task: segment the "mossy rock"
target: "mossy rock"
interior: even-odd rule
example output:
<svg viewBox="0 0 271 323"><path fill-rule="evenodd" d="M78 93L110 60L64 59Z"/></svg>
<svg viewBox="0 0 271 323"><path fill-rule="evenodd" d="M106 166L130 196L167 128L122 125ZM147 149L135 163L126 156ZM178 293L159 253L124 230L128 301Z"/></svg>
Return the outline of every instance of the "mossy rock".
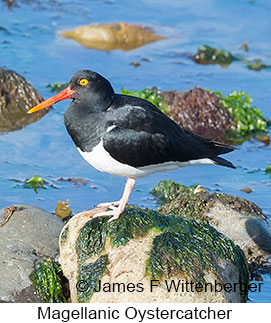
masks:
<svg viewBox="0 0 271 323"><path fill-rule="evenodd" d="M37 262L35 266L35 270L30 274L30 278L33 284L34 288L41 298L42 302L47 303L63 303L67 301L65 296L64 296L62 283L61 280L61 267L52 262L50 259L42 258Z"/></svg>
<svg viewBox="0 0 271 323"><path fill-rule="evenodd" d="M13 71L4 69L0 67L0 133L12 131L19 130L32 123L37 121L45 115L50 109L48 108L30 115L26 112L36 105L42 102L43 98L39 94L26 79L17 73Z"/></svg>
<svg viewBox="0 0 271 323"><path fill-rule="evenodd" d="M201 64L207 65L208 64L218 64L222 66L222 67L226 67L232 63L236 58L228 51L219 49L216 49L206 45L203 45L199 47L198 51L194 56L193 54L192 58L196 63Z"/></svg>
<svg viewBox="0 0 271 323"><path fill-rule="evenodd" d="M212 225L219 231L227 236L242 248L248 258L262 256L269 256L271 253L271 232L269 223L267 219L260 208L254 203L245 199L223 193L210 192L196 185L189 186L185 186L172 181L166 180L161 182L155 186L151 192L158 200L160 204L158 211L164 214L173 214L203 222Z"/></svg>
<svg viewBox="0 0 271 323"><path fill-rule="evenodd" d="M72 31L67 31L62 33L62 36L76 40L78 42L85 47L90 48L101 50L109 51L117 49L120 49L125 51L134 49L149 43L157 41L166 38L159 35L154 34L152 28L133 24L123 23L109 23L107 24L96 24L81 26L76 29Z"/></svg>
<svg viewBox="0 0 271 323"><path fill-rule="evenodd" d="M179 92L174 90L161 92L154 88L135 91L133 92L123 88L122 93L146 99L155 105L177 123L184 128L197 134L215 140L213 139L229 144L240 144L244 141L256 136L267 135L271 121L263 116L261 111L252 105L252 99L247 93L240 91L234 91L226 96L222 95L222 92L216 92L209 90L205 90L198 87L184 92Z"/></svg>
<svg viewBox="0 0 271 323"><path fill-rule="evenodd" d="M101 208L92 210L88 213L83 212L76 215L67 223L60 236L60 260L63 273L69 281L72 302L233 302L246 301L247 294L239 291L235 293L183 293L169 292L165 290L166 281L177 280L198 282L202 284L212 283L216 280L222 283L233 282L240 283L243 287L247 286L249 280L247 263L244 254L241 249L230 240L209 225L174 215L166 215L147 209L129 206L118 220L108 223L108 217L91 219L91 215L102 210ZM151 280L156 280L159 285L150 293ZM100 285L106 289L99 292L95 291ZM67 237L67 227L69 233Z"/></svg>

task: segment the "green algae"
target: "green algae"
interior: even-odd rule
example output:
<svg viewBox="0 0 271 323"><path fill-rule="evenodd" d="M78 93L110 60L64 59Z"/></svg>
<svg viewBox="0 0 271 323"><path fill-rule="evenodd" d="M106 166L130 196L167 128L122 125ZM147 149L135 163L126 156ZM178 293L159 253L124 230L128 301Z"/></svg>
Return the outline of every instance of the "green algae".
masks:
<svg viewBox="0 0 271 323"><path fill-rule="evenodd" d="M248 284L248 271L246 259L241 249L211 226L192 220L173 215L163 215L155 211L147 209L143 209L129 206L118 220L108 223L108 217L91 219L80 230L76 245L79 266L78 275L78 280L90 280L92 287L88 290L87 295L80 294L80 301L85 301L90 298L93 293L99 277L101 277L106 269L106 265L95 267L94 263L90 264L86 261L91 261L91 257L97 257L106 256L106 247L109 244L116 247L127 244L130 240L145 236L152 230L157 232L157 236L154 238L152 247L150 251L150 256L146 264L146 275L151 279L157 279L159 280L177 275L185 276L195 279L204 281L204 271L213 270L218 270L214 264L216 259L220 258L230 260L238 267L240 275L239 281ZM171 191L176 190L178 184L176 183L171 186ZM191 193L195 188L190 188ZM91 274L87 273L91 270Z"/></svg>
<svg viewBox="0 0 271 323"><path fill-rule="evenodd" d="M38 175L37 175L33 177L29 179L29 178L24 179L26 180L22 180L15 178L11 178L10 180L16 183L14 187L20 187L26 189L33 189L35 193L38 193L38 190L41 189L46 189L51 188L58 189L58 187L52 183L46 180L42 177Z"/></svg>
<svg viewBox="0 0 271 323"><path fill-rule="evenodd" d="M263 69L270 69L271 67L271 65L269 65L262 63L262 60L258 58L257 58L253 60L245 60L243 61L247 64L247 68L252 70L259 71Z"/></svg>
<svg viewBox="0 0 271 323"><path fill-rule="evenodd" d="M76 248L78 256L78 262L80 266L87 259L95 256L99 256L105 249L106 242L110 242L114 246L119 246L127 244L131 239L146 235L149 230L154 226L157 221L163 226L166 221L166 217L159 221L157 220L161 218L161 215L154 211L147 209L141 209L137 207L130 206L118 220L108 223L108 217L96 218L89 221L81 228L76 244ZM159 226L157 226L158 230Z"/></svg>
<svg viewBox="0 0 271 323"><path fill-rule="evenodd" d="M248 215L255 216L265 219L261 209L253 202L234 196L221 193L210 193L202 188L196 192L196 185L187 186L168 180L162 181L155 186L150 193L156 197L160 205L158 211L164 214L174 214L202 221L209 224L210 220L206 214L214 204L216 201L220 201L224 205L229 207L239 212L242 212Z"/></svg>
<svg viewBox="0 0 271 323"><path fill-rule="evenodd" d="M52 92L59 92L63 90L68 87L69 83L53 83L51 84L47 84L46 87L51 89Z"/></svg>
<svg viewBox="0 0 271 323"><path fill-rule="evenodd" d="M66 227L63 231L61 235L60 241L62 245L63 244L64 244L68 237L69 230L69 226L66 226Z"/></svg>
<svg viewBox="0 0 271 323"><path fill-rule="evenodd" d="M91 297L94 293L98 286L99 279L101 279L101 278L106 271L107 270L107 266L109 263L108 256L104 255L100 257L95 261L96 262L84 264L79 267L77 286L77 300L80 302L88 302Z"/></svg>
<svg viewBox="0 0 271 323"><path fill-rule="evenodd" d="M268 165L265 170L266 173L271 174L271 165Z"/></svg>
<svg viewBox="0 0 271 323"><path fill-rule="evenodd" d="M166 113L166 107L165 100L163 96L159 90L157 88L153 87L154 88L145 88L144 90L130 91L122 87L121 94L133 96L141 98L146 100L152 103L164 113Z"/></svg>
<svg viewBox="0 0 271 323"><path fill-rule="evenodd" d="M238 139L242 140L249 137L267 133L270 125L271 121L263 117L262 112L254 106L252 106L253 99L246 93L242 91L234 91L226 96L223 96L221 91L216 92L210 91L212 93L220 97L220 104L222 108L227 109L230 113L233 119L235 127L235 131L229 131L229 136Z"/></svg>
<svg viewBox="0 0 271 323"><path fill-rule="evenodd" d="M62 303L67 301L63 293L63 288L62 288L60 276L61 276L61 267L55 264L51 261L46 259L42 259L37 262L34 271L30 274L30 278L33 284L34 289L37 291L41 298L44 303L52 302L53 303Z"/></svg>
<svg viewBox="0 0 271 323"><path fill-rule="evenodd" d="M29 179L27 177L24 182L24 188L32 188L36 194L38 191L38 189L45 189L44 182L43 178L37 175Z"/></svg>
<svg viewBox="0 0 271 323"><path fill-rule="evenodd" d="M256 58L252 60L245 59L242 55L233 56L229 51L214 48L207 45L203 45L198 48L197 53L190 57L198 64L206 65L211 64L218 64L223 67L227 67L234 61L239 61L246 64L247 68L255 71L259 71L267 68L271 68L271 65L264 64L260 58ZM245 51L248 51L247 44L243 43Z"/></svg>
<svg viewBox="0 0 271 323"><path fill-rule="evenodd" d="M188 187L177 183L174 181L166 180L162 181L155 186L150 193L156 197L161 205L158 209L158 211L164 214L172 214L184 216L188 218L198 219L204 222L209 223L209 219L204 214L209 210L213 203L212 199L209 197L209 193L202 188L198 193L195 194L195 190L198 185L192 185Z"/></svg>
<svg viewBox="0 0 271 323"><path fill-rule="evenodd" d="M242 91L234 91L224 97L221 91L216 92L208 89L208 91L220 98L220 105L222 109L226 109L229 113L232 119L233 124L230 124L226 132L226 136L229 141L234 144L240 144L244 141L252 137L268 133L268 128L271 124L271 120L264 118L261 111L254 106L252 106L252 98L246 93ZM167 107L165 103L165 98L163 94L155 88L150 89L146 88L145 89L132 92L122 88L122 93L125 94L134 96L148 100L160 109L163 113L167 113Z"/></svg>
<svg viewBox="0 0 271 323"><path fill-rule="evenodd" d="M214 228L206 224L195 221L191 219L180 218L176 219L172 218L172 222L168 228L161 234L154 238L153 245L148 262L146 270L148 276L152 279L160 280L163 278L168 278L182 275L186 278L205 283L204 272L212 270L217 271L220 269L215 266L216 259L227 259L233 262L239 269L239 282L245 287L248 283L249 279L248 266L243 251L230 240L220 233ZM242 300L246 301L245 295Z"/></svg>
<svg viewBox="0 0 271 323"><path fill-rule="evenodd" d="M197 52L192 58L196 63L205 65L208 64L218 64L223 67L226 67L230 65L232 61L236 59L229 51L218 49L216 49L206 45L201 45L203 46L200 46Z"/></svg>

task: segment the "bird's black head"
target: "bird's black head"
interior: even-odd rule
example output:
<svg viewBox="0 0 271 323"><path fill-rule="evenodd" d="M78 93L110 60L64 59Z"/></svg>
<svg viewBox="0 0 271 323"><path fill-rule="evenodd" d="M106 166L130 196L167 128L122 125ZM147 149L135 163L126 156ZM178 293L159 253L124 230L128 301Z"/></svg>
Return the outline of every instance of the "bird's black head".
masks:
<svg viewBox="0 0 271 323"><path fill-rule="evenodd" d="M115 94L113 89L109 81L99 74L90 70L82 70L75 73L72 77L70 83L70 89L76 92L69 98L73 99L73 103L81 107L81 108L89 110L89 112L93 112L104 111L109 107L113 100Z"/></svg>
<svg viewBox="0 0 271 323"><path fill-rule="evenodd" d="M65 99L71 98L73 101L72 105L78 109L82 109L86 112L100 112L104 111L109 107L113 100L115 95L114 91L109 81L99 74L90 70L82 70L75 73L72 77L68 87L56 95L44 101L27 112L30 113L43 109Z"/></svg>

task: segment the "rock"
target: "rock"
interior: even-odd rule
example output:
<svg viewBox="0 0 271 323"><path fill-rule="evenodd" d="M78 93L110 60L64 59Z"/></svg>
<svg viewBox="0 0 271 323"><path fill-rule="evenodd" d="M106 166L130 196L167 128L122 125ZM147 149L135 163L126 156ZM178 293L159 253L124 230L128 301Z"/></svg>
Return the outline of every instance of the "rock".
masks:
<svg viewBox="0 0 271 323"><path fill-rule="evenodd" d="M228 237L244 251L248 260L253 258L262 257L267 257L271 255L271 226L259 207L251 201L222 193L210 193L203 189L199 190L194 186L187 187L172 181L162 181L152 189L152 194L158 197L161 204L157 211L167 214L175 214L207 223L215 227L220 232Z"/></svg>
<svg viewBox="0 0 271 323"><path fill-rule="evenodd" d="M252 192L252 189L248 187L246 188L242 188L241 191L242 191L249 194L250 193Z"/></svg>
<svg viewBox="0 0 271 323"><path fill-rule="evenodd" d="M241 249L211 226L181 217L171 215L165 216L149 209L142 209L135 207L128 207L118 220L108 223L108 217L91 219L92 215L105 209L100 208L92 210L91 215L84 212L77 214L66 224L61 233L59 242L60 252L60 261L63 273L69 281L71 302L179 302L235 302L246 301L246 293L238 291L232 292L184 292L166 291L166 284L174 280L177 284L179 279L181 283L189 282L200 283L204 286L210 283L214 286L215 282L226 283L241 283L244 287L248 282L248 269L245 257ZM157 280L152 284L159 285L150 292L151 280ZM102 285L102 291L95 291L95 289Z"/></svg>
<svg viewBox="0 0 271 323"><path fill-rule="evenodd" d="M130 91L124 88L122 89L121 93L127 95L136 96L148 100L182 127L195 133L213 140L217 140L229 144L237 145L253 137L265 135L268 133L268 128L271 124L271 120L264 117L261 111L252 105L252 98L246 93L242 91L234 91L226 96L223 96L222 92L215 92L211 90L206 90L196 87L185 92L178 92L174 90L161 92L155 87L142 90Z"/></svg>
<svg viewBox="0 0 271 323"><path fill-rule="evenodd" d="M202 45L198 50L196 54L191 57L196 63L201 64L207 65L208 64L218 64L224 67L227 67L235 58L231 53L225 50L217 49L211 47L206 45Z"/></svg>
<svg viewBox="0 0 271 323"><path fill-rule="evenodd" d="M62 36L73 39L80 43L82 45L86 47L95 49L108 51L116 49L120 49L125 51L134 49L142 46L146 44L160 40L166 38L159 35L154 35L152 28L133 24L121 23L109 23L107 24L97 24L87 25L81 26L76 29L72 31L67 31L62 33Z"/></svg>
<svg viewBox="0 0 271 323"><path fill-rule="evenodd" d="M25 78L13 71L0 68L0 133L18 130L21 129L30 124L37 121L46 114L49 110L48 108L33 114L27 114L27 111L36 105L43 101L43 99L39 94Z"/></svg>
<svg viewBox="0 0 271 323"><path fill-rule="evenodd" d="M50 257L54 258L58 253L58 237L63 225L62 221L46 211L34 206L16 206L16 211L12 213L9 212L10 217L7 222L0 227L0 302L40 302L39 296L35 295L33 287L31 282L29 276L34 269L34 264L42 257ZM8 214L3 208L0 212L0 224L7 218Z"/></svg>
<svg viewBox="0 0 271 323"><path fill-rule="evenodd" d="M262 136L256 137L257 140L265 144L265 146L269 146L270 142L270 136L268 135L264 135L266 136Z"/></svg>
<svg viewBox="0 0 271 323"><path fill-rule="evenodd" d="M234 126L233 119L228 110L221 108L219 97L196 86L194 89L185 92L169 91L165 91L160 94L165 98L165 103L167 107L166 112L174 121L186 129L208 138L227 142L227 131L234 130Z"/></svg>
<svg viewBox="0 0 271 323"><path fill-rule="evenodd" d="M55 210L55 214L59 219L63 220L71 215L72 213L71 209L69 207L69 200L68 198L65 202L61 201L58 201Z"/></svg>
<svg viewBox="0 0 271 323"><path fill-rule="evenodd" d="M259 71L263 69L270 69L271 67L271 65L269 65L262 63L262 60L258 58L257 58L253 60L241 60L243 61L247 64L247 68L252 70Z"/></svg>
<svg viewBox="0 0 271 323"><path fill-rule="evenodd" d="M63 277L60 265L47 258L42 258L37 262L35 264L35 270L31 273L30 278L33 284L34 289L41 298L41 302L46 303L66 303L69 296L69 292L65 283L66 283Z"/></svg>

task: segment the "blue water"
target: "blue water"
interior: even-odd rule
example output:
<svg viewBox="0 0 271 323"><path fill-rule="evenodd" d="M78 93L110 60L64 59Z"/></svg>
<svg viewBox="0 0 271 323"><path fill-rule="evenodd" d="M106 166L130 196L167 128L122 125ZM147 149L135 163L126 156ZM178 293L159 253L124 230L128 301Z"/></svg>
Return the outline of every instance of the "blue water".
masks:
<svg viewBox="0 0 271 323"><path fill-rule="evenodd" d="M4 2L0 2L0 26L7 30L0 30L0 61L2 67L14 70L28 79L35 88L46 98L52 95L46 84L55 82L62 83L67 82L75 71L82 69L92 69L106 76L112 83L117 93L123 87L133 90L156 86L162 90L176 89L183 91L198 86L222 91L226 94L234 90L243 90L253 97L255 105L262 110L265 117L271 118L270 99L270 68L259 72L247 69L244 63L235 61L227 69L216 65L201 66L196 64L186 56L195 53L198 47L203 44L228 50L237 55L242 53L247 59L261 58L265 64L271 64L270 16L271 3L266 1L237 0L233 1L223 0L217 1L173 0L166 3L161 0L118 1L110 0L84 1L80 0L66 1L62 0L18 1L16 5L9 10ZM73 213L93 207L97 203L120 198L126 179L111 175L100 173L91 167L80 157L63 125L63 115L68 103L63 102L56 105L54 110L49 113L41 120L19 131L0 136L0 208L13 204L33 204L53 212L58 200L64 201L69 198ZM259 205L267 216L271 216L271 176L265 173L266 166L271 163L271 148L255 140L243 144L240 149L226 157L239 167L233 170L220 167L204 166L183 169L173 172L155 174L139 180L129 202L142 206L157 207L149 192L151 188L161 180L172 179L187 185L200 184L205 187L250 199ZM60 35L60 31L69 30L81 25L97 22L113 22L122 21L152 26L156 32L169 38L128 52L119 51L105 52L84 48L72 40L65 39ZM24 189L10 179L24 180L38 174L48 182L48 189L40 190L37 195L32 189ZM251 296L251 302L271 302L271 283L269 275L264 275L265 283L262 292ZM90 180L90 184L77 186L70 182L57 182L58 177L82 177ZM241 52L240 47L245 41L249 41L249 53ZM245 187L251 187L253 192L249 195L239 190ZM129 63L139 61L141 65L136 68ZM145 57L150 61L142 61Z"/></svg>

